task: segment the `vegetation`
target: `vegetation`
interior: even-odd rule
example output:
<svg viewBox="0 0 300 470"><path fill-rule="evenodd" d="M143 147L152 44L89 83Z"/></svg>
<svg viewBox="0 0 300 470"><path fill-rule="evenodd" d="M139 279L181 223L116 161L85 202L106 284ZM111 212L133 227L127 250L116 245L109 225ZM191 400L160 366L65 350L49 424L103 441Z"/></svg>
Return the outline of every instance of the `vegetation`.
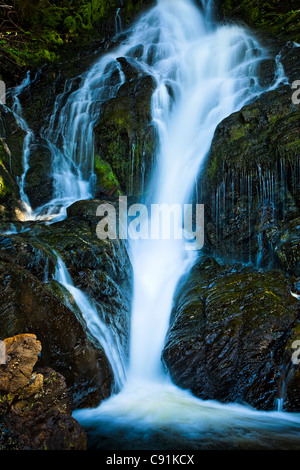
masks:
<svg viewBox="0 0 300 470"><path fill-rule="evenodd" d="M37 67L46 62L52 62L58 60L67 45L84 45L95 39L101 39L108 36L109 28L114 27L114 17L119 4L118 0L32 0L0 0L0 59L2 68L5 61L8 68L11 63L18 66ZM125 14L133 14L142 2L129 1L125 8Z"/></svg>
<svg viewBox="0 0 300 470"><path fill-rule="evenodd" d="M249 0L218 0L219 8L225 18L237 19L241 19L248 25L269 35L285 41L290 40L300 42L300 13L298 0L291 0L287 2L276 0L261 1Z"/></svg>

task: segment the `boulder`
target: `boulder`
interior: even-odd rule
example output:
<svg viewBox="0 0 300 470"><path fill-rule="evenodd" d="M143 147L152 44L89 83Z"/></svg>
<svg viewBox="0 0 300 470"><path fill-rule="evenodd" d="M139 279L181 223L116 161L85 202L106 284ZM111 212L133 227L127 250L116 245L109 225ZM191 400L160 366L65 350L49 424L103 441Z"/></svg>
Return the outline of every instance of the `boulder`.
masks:
<svg viewBox="0 0 300 470"><path fill-rule="evenodd" d="M0 428L1 432L0 439L0 448L4 449L51 450L86 450L86 434L79 424L71 415L71 401L64 377L60 374L49 368L33 371L42 348L41 344L33 334L21 334L14 337L4 339L6 354L6 362L0 365Z"/></svg>
<svg viewBox="0 0 300 470"><path fill-rule="evenodd" d="M151 115L151 98L156 85L152 76L146 75L144 71L138 68L137 62L133 59L119 58L125 78L125 83L120 87L116 96L105 103L98 123L95 128L95 139L98 156L96 160L98 164L98 189L103 188L103 171L99 174L100 164L102 160L102 169L108 164L107 176L112 172L121 192L129 196L142 194L150 177L156 145L156 136ZM108 185L106 190L111 189Z"/></svg>

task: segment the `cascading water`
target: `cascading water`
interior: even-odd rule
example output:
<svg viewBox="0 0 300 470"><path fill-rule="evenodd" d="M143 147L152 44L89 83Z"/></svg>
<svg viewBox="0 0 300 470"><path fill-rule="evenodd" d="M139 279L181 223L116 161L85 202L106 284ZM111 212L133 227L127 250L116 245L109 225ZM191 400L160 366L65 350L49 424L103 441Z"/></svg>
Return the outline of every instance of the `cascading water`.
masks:
<svg viewBox="0 0 300 470"><path fill-rule="evenodd" d="M199 10L191 0L159 0L156 6L141 18L133 28L126 44L121 46L113 56L126 55L134 45L143 44L143 55L139 60L139 66L153 76L157 85L152 101L152 115L159 139L157 162L151 181L148 204L184 204L190 201L194 185L194 181L209 150L216 127L220 121L263 92L256 72L258 64L267 57L266 53L249 33L237 26L214 27L211 22L212 2L203 2L204 14ZM78 410L73 415L88 429L92 429L95 437L92 445L101 448L101 438L97 439L97 435L104 435L110 438L110 448L157 448L157 439L167 447L176 443L176 448L207 445L205 433L211 434L209 439L226 441L225 432L229 441L239 434L239 443L263 439L266 445L271 444L275 433L279 441L290 433L292 439L299 430L300 422L299 416L273 412L268 414L237 405L222 405L215 402L200 400L173 385L161 364L161 355L168 327L175 289L181 277L192 265L197 253L186 251L183 239L155 240L149 239L130 240L130 251L134 274L134 292L130 338L130 353L127 380L121 392L102 403L98 408L90 410ZM272 88L276 88L283 77L279 66ZM155 434L156 444L150 441Z"/></svg>

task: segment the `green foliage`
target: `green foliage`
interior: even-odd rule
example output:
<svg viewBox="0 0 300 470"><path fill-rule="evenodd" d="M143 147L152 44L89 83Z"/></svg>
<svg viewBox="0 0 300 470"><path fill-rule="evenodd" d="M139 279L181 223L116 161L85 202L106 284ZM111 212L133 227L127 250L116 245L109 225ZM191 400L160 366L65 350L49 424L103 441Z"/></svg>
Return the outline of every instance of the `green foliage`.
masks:
<svg viewBox="0 0 300 470"><path fill-rule="evenodd" d="M62 46L69 44L86 44L94 37L97 27L97 37L99 37L99 22L114 18L117 6L117 0L63 0L59 1L53 0L6 0L7 5L11 6L10 14L5 17L0 27L0 56L9 58L15 63L21 66L35 67L46 61L51 62L59 60L62 50Z"/></svg>
<svg viewBox="0 0 300 470"><path fill-rule="evenodd" d="M221 10L226 18L240 19L244 21L250 26L256 28L265 32L269 35L285 40L292 40L298 42L300 41L300 13L298 0L291 0L287 2L275 0L262 1L248 0L218 0Z"/></svg>

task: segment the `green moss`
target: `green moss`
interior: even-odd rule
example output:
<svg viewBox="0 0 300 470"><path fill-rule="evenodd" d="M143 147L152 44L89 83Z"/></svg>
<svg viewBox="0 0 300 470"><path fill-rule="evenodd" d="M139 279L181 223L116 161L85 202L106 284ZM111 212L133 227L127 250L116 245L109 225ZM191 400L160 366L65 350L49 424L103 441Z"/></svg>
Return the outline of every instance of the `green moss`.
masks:
<svg viewBox="0 0 300 470"><path fill-rule="evenodd" d="M9 20L5 21L0 29L0 55L7 56L20 66L36 67L45 62L51 62L59 60L63 51L62 47L71 44L85 44L93 40L96 33L98 38L102 30L104 35L108 32L105 23L109 22L114 25L113 19L118 5L116 0L92 0L88 1L78 0L76 2L65 0L58 2L51 0L14 0L6 0L7 5L11 3L15 10L14 20L20 28L16 31L15 25L11 31L12 25ZM106 27L98 28L101 21Z"/></svg>
<svg viewBox="0 0 300 470"><path fill-rule="evenodd" d="M104 160L98 155L96 155L95 158L95 166L94 170L97 177L97 182L100 187L108 191L108 192L112 190L116 187L119 187L119 183L109 163ZM120 192L118 189L118 193L120 194Z"/></svg>
<svg viewBox="0 0 300 470"><path fill-rule="evenodd" d="M245 128L242 126L234 126L236 127L232 127L230 130L231 139L235 141L240 139L246 135Z"/></svg>
<svg viewBox="0 0 300 470"><path fill-rule="evenodd" d="M0 405L4 406L6 405L10 405L14 399L14 395L10 394L6 394L2 395L0 393Z"/></svg>
<svg viewBox="0 0 300 470"><path fill-rule="evenodd" d="M216 172L218 165L218 159L216 155L213 159L212 157L208 170L208 175L210 180L213 181L215 177Z"/></svg>

